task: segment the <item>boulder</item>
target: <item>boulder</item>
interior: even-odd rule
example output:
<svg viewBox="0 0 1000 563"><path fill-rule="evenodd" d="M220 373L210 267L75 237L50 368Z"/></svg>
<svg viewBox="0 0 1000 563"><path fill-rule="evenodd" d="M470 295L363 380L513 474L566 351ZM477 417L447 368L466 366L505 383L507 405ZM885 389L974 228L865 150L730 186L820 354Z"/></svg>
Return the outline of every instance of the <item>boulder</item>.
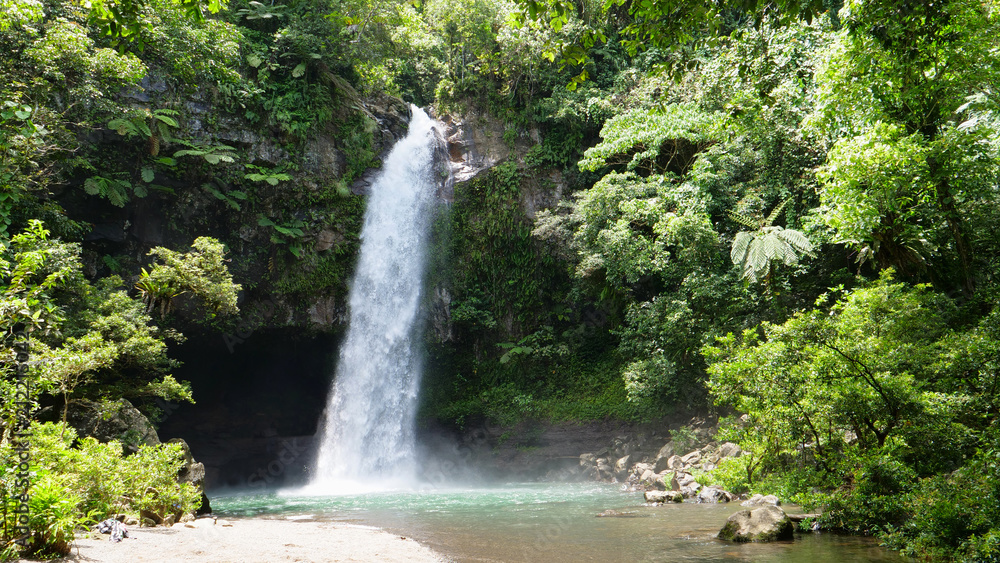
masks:
<svg viewBox="0 0 1000 563"><path fill-rule="evenodd" d="M152 526L158 525L163 521L163 517L157 513L150 510L144 509L140 511L140 520L143 526L147 526L146 521L152 522Z"/></svg>
<svg viewBox="0 0 1000 563"><path fill-rule="evenodd" d="M668 469L675 470L682 469L684 466L684 464L681 457L677 455L674 455L667 459L667 463Z"/></svg>
<svg viewBox="0 0 1000 563"><path fill-rule="evenodd" d="M703 488L698 492L697 499L699 503L727 503L735 500L735 496L718 486L708 486Z"/></svg>
<svg viewBox="0 0 1000 563"><path fill-rule="evenodd" d="M780 506L781 504L780 500L774 495L767 495L755 494L749 499L741 503L741 505L746 507L769 506Z"/></svg>
<svg viewBox="0 0 1000 563"><path fill-rule="evenodd" d="M702 458L702 455L700 451L693 451L681 457L681 460L685 466L691 466L696 464L700 462Z"/></svg>
<svg viewBox="0 0 1000 563"><path fill-rule="evenodd" d="M609 459L603 458L597 459L597 467L599 471L602 478L611 478L614 473L614 469Z"/></svg>
<svg viewBox="0 0 1000 563"><path fill-rule="evenodd" d="M579 463L581 467L588 467L596 465L596 461L597 457L594 453L584 453L579 456Z"/></svg>
<svg viewBox="0 0 1000 563"><path fill-rule="evenodd" d="M696 496L701 488L701 484L697 482L691 474L683 471L676 471L673 476L670 483L671 490L678 491L686 498L692 498Z"/></svg>
<svg viewBox="0 0 1000 563"><path fill-rule="evenodd" d="M673 474L671 472L657 473L652 480L652 485L656 490L665 491L671 489L670 485Z"/></svg>
<svg viewBox="0 0 1000 563"><path fill-rule="evenodd" d="M666 444L658 450L657 459L662 458L669 458L675 454L675 447L673 441Z"/></svg>
<svg viewBox="0 0 1000 563"><path fill-rule="evenodd" d="M717 452L720 458L737 457L742 456L742 451L740 447L736 444L731 442L723 442L718 448Z"/></svg>
<svg viewBox="0 0 1000 563"><path fill-rule="evenodd" d="M183 439L175 438L167 442L180 444L182 453L185 460L185 465L178 471L178 481L181 483L190 483L196 487L201 493L201 506L197 509L196 514L201 515L211 513L211 509L210 502L204 491L205 489L205 468L203 464L194 460L189 446Z"/></svg>
<svg viewBox="0 0 1000 563"><path fill-rule="evenodd" d="M732 514L718 534L719 539L737 542L765 542L781 540L790 540L794 538L792 522L782 509L774 506L766 506L750 510L745 510Z"/></svg>
<svg viewBox="0 0 1000 563"><path fill-rule="evenodd" d="M629 471L629 464L631 459L631 455L625 455L616 461L614 468L614 472L617 479L624 480L627 478Z"/></svg>
<svg viewBox="0 0 1000 563"><path fill-rule="evenodd" d="M655 463L653 469L655 473L661 473L670 469L669 462L674 457L666 456L662 456L657 458Z"/></svg>
<svg viewBox="0 0 1000 563"><path fill-rule="evenodd" d="M667 503L678 503L683 502L684 497L683 494L678 491L647 491L644 495L645 501L648 503L654 503L658 504Z"/></svg>
<svg viewBox="0 0 1000 563"><path fill-rule="evenodd" d="M648 463L639 462L634 465L632 469L632 473L641 478L646 471L650 471L655 473L653 465Z"/></svg>
<svg viewBox="0 0 1000 563"><path fill-rule="evenodd" d="M128 451L134 453L141 444L154 446L160 443L155 429L147 418L126 399L121 399L111 402L97 402L84 399L77 399L70 403L67 413L67 421L81 437L90 436L101 442L107 442L118 439Z"/></svg>

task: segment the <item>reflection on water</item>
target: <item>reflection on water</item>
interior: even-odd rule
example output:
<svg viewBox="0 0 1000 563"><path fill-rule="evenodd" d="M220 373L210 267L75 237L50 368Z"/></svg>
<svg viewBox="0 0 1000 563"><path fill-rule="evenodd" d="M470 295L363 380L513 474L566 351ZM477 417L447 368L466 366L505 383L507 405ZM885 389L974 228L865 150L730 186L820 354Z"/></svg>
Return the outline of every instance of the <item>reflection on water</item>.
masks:
<svg viewBox="0 0 1000 563"><path fill-rule="evenodd" d="M662 561L845 562L900 561L904 559L869 540L822 533L798 535L795 541L764 544L731 544L714 538L730 514L743 508L736 504L681 504L645 506L641 493L624 493L609 484L520 484L491 488L383 492L352 495L318 497L293 494L232 496L211 499L217 513L232 516L262 516L341 521L375 526L409 536L460 562L499 562ZM616 510L620 516L597 517L606 510Z"/></svg>

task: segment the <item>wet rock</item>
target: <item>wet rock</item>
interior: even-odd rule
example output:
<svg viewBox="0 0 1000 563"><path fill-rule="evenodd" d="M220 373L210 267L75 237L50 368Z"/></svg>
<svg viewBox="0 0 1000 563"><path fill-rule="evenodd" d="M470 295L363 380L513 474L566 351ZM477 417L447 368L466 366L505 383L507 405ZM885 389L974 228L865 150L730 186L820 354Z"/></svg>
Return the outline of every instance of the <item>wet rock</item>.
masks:
<svg viewBox="0 0 1000 563"><path fill-rule="evenodd" d="M616 461L614 468L614 473L616 478L623 481L626 480L629 474L629 464L631 459L631 455L626 455Z"/></svg>
<svg viewBox="0 0 1000 563"><path fill-rule="evenodd" d="M749 510L744 510L731 515L718 535L720 539L737 542L766 542L793 539L794 535L793 525L790 519L781 508L773 506L767 506Z"/></svg>
<svg viewBox="0 0 1000 563"><path fill-rule="evenodd" d="M313 325L319 328L329 328L339 321L341 312L338 307L335 296L317 297L310 305L308 312L309 322Z"/></svg>
<svg viewBox="0 0 1000 563"><path fill-rule="evenodd" d="M330 249L344 242L344 235L338 231L330 229L324 229L317 234L314 246L314 250L317 252L322 252Z"/></svg>
<svg viewBox="0 0 1000 563"><path fill-rule="evenodd" d="M654 503L658 504L667 503L678 503L683 502L684 496L680 491L646 491L644 494L645 501L648 503Z"/></svg>

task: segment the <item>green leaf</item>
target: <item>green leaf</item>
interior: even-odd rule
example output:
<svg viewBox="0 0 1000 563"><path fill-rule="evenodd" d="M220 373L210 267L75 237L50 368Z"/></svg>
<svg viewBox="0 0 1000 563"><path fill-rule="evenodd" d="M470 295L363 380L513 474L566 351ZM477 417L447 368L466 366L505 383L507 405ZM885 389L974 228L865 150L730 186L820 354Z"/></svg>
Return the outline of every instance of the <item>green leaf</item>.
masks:
<svg viewBox="0 0 1000 563"><path fill-rule="evenodd" d="M155 172L152 168L148 167L144 167L141 171L141 176L143 181L147 183L152 182L155 177Z"/></svg>

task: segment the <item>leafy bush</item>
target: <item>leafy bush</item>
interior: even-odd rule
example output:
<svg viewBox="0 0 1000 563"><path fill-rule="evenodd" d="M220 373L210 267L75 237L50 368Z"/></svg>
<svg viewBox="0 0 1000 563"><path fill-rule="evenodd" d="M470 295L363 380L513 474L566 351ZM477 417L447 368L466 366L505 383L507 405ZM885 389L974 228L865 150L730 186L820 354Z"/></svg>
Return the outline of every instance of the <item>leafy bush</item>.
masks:
<svg viewBox="0 0 1000 563"><path fill-rule="evenodd" d="M122 445L116 441L101 444L92 438L84 438L74 447L77 436L73 429L59 424L34 422L30 427L31 485L29 492L29 525L31 536L20 554L44 557L68 554L75 532L79 527L122 514L138 515L141 510L148 510L162 515L190 513L198 508L201 493L190 483L178 484L177 475L185 461L179 444L142 445L135 454L124 458ZM5 491L13 490L14 466L7 463L14 459L8 444L0 452L4 461L1 485ZM7 502L5 529L13 530L15 514L13 500L5 495ZM4 555L15 556L17 549L11 544Z"/></svg>
<svg viewBox="0 0 1000 563"><path fill-rule="evenodd" d="M185 460L179 444L141 445L135 454L123 458L123 445L117 441L102 443L90 437L81 439L78 446L71 447L77 436L74 429L51 423L33 423L32 428L32 460L39 469L57 474L76 499L76 507L82 515L92 514L99 518L123 514L137 514L144 509L163 515L193 512L200 502L200 494L191 483L177 483L177 473L184 466Z"/></svg>

